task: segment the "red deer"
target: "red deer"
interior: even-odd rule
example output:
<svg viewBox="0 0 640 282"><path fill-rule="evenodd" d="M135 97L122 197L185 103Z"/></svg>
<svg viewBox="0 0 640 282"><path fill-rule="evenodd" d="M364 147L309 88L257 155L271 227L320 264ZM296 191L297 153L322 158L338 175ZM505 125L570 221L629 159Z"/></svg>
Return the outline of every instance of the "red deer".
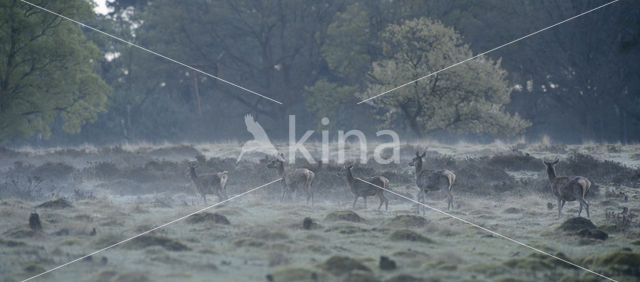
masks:
<svg viewBox="0 0 640 282"><path fill-rule="evenodd" d="M384 195L384 190L377 187L376 186L382 187L388 189L389 184L389 180L382 176L376 176L366 179L367 183L354 178L351 171L352 165L345 165L347 181L355 198L353 204L354 210L358 198L361 197L364 199L365 210L367 206L367 196L377 196L380 200L380 204L378 210L385 204L385 210L388 210L388 199Z"/></svg>
<svg viewBox="0 0 640 282"><path fill-rule="evenodd" d="M589 210L589 205L585 199L586 195L590 189L591 183L587 178L580 176L566 177L568 176L556 176L555 165L560 161L557 159L552 162L542 161L545 164L553 195L556 196L558 204L558 218L561 218L561 211L564 205L568 201L574 201L578 200L580 204L580 208L578 214L579 217L584 206L586 209L587 217L590 217Z"/></svg>
<svg viewBox="0 0 640 282"><path fill-rule="evenodd" d="M453 207L452 185L455 183L456 176L452 171L444 169L445 170L436 170L422 169L423 160L421 159L426 156L426 151L421 155L416 151L416 156L409 164L409 166L414 166L416 171L416 184L420 190L417 196L418 200L422 203L425 201L427 192L440 190L447 195L448 203L448 210ZM425 213L425 209L423 206L423 213ZM418 208L418 214L420 209Z"/></svg>

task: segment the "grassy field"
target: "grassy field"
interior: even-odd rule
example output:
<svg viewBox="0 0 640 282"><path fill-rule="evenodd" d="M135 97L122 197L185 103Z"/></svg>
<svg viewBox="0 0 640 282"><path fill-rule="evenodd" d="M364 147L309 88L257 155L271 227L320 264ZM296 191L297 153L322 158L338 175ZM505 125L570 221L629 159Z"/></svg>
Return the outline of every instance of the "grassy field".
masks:
<svg viewBox="0 0 640 282"><path fill-rule="evenodd" d="M41 276L33 281L443 281L598 281L602 278L434 211L416 214L416 204L388 193L389 210L377 210L378 200L370 196L367 209L360 199L355 210L342 166L334 163L319 165L298 160L296 166L309 168L316 173L314 206L304 204L304 192L285 202L280 202L281 185L276 183ZM261 155L250 155L235 165L240 145L230 142L218 144L179 144L37 149L0 149L0 281L20 281L170 221L206 207L187 177L188 161L199 161L198 172L229 171L228 194L235 195L278 178L276 172L266 168ZM355 164L355 176L383 175L388 178L393 191L411 198L416 196L415 173L407 164L416 151L427 149L426 168L448 168L456 173L457 180L453 187L454 207L451 214L620 281L638 281L640 277L640 219L632 216L640 214L640 146L587 144L571 146L548 144L466 144L446 145L434 143L403 145L399 164ZM560 158L558 174L587 176L594 184L587 198L592 207L590 221L577 219L578 202L567 202L562 219L557 217L556 201L550 193L542 158ZM445 197L439 193L429 193L427 204L438 209L446 209ZM31 228L28 221L32 212L39 215L42 229ZM356 147L351 146L347 154L352 159L359 155ZM319 155L320 146L315 144L312 154ZM210 195L209 205L217 199Z"/></svg>

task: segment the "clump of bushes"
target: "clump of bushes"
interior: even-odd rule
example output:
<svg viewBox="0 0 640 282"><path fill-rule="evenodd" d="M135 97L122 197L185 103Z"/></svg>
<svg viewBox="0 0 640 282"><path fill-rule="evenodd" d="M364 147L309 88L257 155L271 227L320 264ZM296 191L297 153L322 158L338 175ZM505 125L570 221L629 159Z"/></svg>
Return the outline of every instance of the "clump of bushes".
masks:
<svg viewBox="0 0 640 282"><path fill-rule="evenodd" d="M502 154L496 155L490 158L487 163L491 166L508 170L515 171L523 170L534 171L540 170L543 166L542 165L542 161L528 154L524 154L519 152L514 154Z"/></svg>
<svg viewBox="0 0 640 282"><path fill-rule="evenodd" d="M83 170L83 174L92 178L100 180L105 180L114 178L120 174L120 170L114 163L106 161L102 161L98 162L90 163L90 166L84 169Z"/></svg>
<svg viewBox="0 0 640 282"><path fill-rule="evenodd" d="M39 166L32 170L30 174L45 179L53 179L60 180L65 179L71 175L75 170L73 166L60 162L48 162Z"/></svg>
<svg viewBox="0 0 640 282"><path fill-rule="evenodd" d="M631 250L632 249L624 249L616 250L602 255L598 255L581 259L582 263L599 267L607 270L607 273L623 274L636 276L640 275L640 254Z"/></svg>
<svg viewBox="0 0 640 282"><path fill-rule="evenodd" d="M558 169L561 175L579 175L587 177L593 182L606 183L614 183L631 186L640 181L640 170L631 168L617 162L608 160L599 160L590 155L579 153L573 153L566 161L558 163Z"/></svg>

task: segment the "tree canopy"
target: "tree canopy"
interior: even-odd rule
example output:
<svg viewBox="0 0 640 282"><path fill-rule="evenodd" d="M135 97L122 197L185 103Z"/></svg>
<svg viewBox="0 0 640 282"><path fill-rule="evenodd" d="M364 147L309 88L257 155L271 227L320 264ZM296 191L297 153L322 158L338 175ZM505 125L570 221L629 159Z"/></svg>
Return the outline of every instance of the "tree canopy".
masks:
<svg viewBox="0 0 640 282"><path fill-rule="evenodd" d="M59 119L65 132L78 133L85 123L97 120L97 114L106 110L105 106L110 88L94 70L102 55L96 45L85 37L80 27L75 24L18 1L0 1L0 67L0 142L12 137L29 137L38 132L47 138L50 134L50 125ZM41 4L48 8L75 18L87 20L95 17L90 3L80 0L71 1L47 1Z"/></svg>
<svg viewBox="0 0 640 282"><path fill-rule="evenodd" d="M511 87L506 79L507 73L501 68L500 63L485 57L481 57L418 81L371 101L372 106L385 108L378 117L390 125L401 120L420 138L437 130L446 130L461 133L490 134L496 136L512 136L520 132L530 124L523 120L516 114L512 115L504 111L504 106L510 102ZM439 22L424 18L405 21L398 25L390 25L382 34L386 59L374 62L370 73L366 91L359 96L364 99L383 92L410 81L413 81L473 56L472 52L458 33Z"/></svg>
<svg viewBox="0 0 640 282"><path fill-rule="evenodd" d="M287 115L295 114L298 127L316 128L324 116L330 118L329 130L357 128L369 133L384 127L412 135L439 138L484 138L521 135L533 140L546 135L563 142L640 140L640 65L631 63L640 59L640 6L632 1L621 1L475 59L364 104L356 105L358 101L430 73L438 69L604 4L607 0L564 1L560 0L468 1L435 0L431 1L402 0L386 1L336 0L301 1L297 0L195 0L191 1L147 0L108 0L112 12L106 15L93 14L90 0L38 1L34 3L285 103L275 104L108 37L15 0L0 0L0 139L14 145L33 142L53 145L87 143L211 141L244 138L242 116L251 112L275 140L287 137ZM52 138L39 142L39 135Z"/></svg>

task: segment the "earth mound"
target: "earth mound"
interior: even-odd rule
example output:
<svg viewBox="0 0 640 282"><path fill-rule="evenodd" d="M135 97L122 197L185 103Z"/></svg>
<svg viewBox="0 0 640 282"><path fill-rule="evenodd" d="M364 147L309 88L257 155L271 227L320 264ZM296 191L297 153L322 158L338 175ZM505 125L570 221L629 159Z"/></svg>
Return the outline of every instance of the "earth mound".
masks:
<svg viewBox="0 0 640 282"><path fill-rule="evenodd" d="M38 208L42 208L59 209L70 208L74 206L67 200L63 198L59 198L59 199L47 201L35 207Z"/></svg>
<svg viewBox="0 0 640 282"><path fill-rule="evenodd" d="M190 248L176 240L165 237L152 235L144 235L132 240L130 245L131 247L140 249L149 247L154 246L159 246L169 251L185 251L190 250Z"/></svg>
<svg viewBox="0 0 640 282"><path fill-rule="evenodd" d="M332 221L343 221L358 222L362 222L365 220L364 219L354 212L349 210L343 210L341 211L334 211L328 214L325 218L325 220Z"/></svg>
<svg viewBox="0 0 640 282"><path fill-rule="evenodd" d="M433 240L430 239L416 232L411 230L403 229L404 230L399 230L395 231L390 235L390 239L394 241L411 241L416 242L433 243Z"/></svg>
<svg viewBox="0 0 640 282"><path fill-rule="evenodd" d="M596 229L596 226L588 219L581 217L575 217L569 219L562 223L560 227L558 229L562 231L569 232L577 232L584 229Z"/></svg>
<svg viewBox="0 0 640 282"><path fill-rule="evenodd" d="M186 219L187 222L193 224L197 224L206 222L210 222L218 224L229 225L230 225L230 221L228 220L226 216L217 213L213 213L203 212L192 215Z"/></svg>
<svg viewBox="0 0 640 282"><path fill-rule="evenodd" d="M424 217L415 215L398 215L389 220L383 224L388 227L401 228L412 228L423 227L427 224L427 220Z"/></svg>
<svg viewBox="0 0 640 282"><path fill-rule="evenodd" d="M339 276L350 272L354 270L358 270L370 272L370 269L360 262L352 258L345 256L340 256L336 255L331 257L319 266L322 269L334 275Z"/></svg>
<svg viewBox="0 0 640 282"><path fill-rule="evenodd" d="M562 223L558 229L565 232L569 234L576 235L585 238L601 240L605 240L609 237L607 233L599 229L588 219L580 217L575 217L569 219Z"/></svg>
<svg viewBox="0 0 640 282"><path fill-rule="evenodd" d="M608 269L610 272L627 274L628 275L640 275L640 254L628 248L618 250L609 252L603 255L590 257L583 259L582 262L589 265L596 265L596 266Z"/></svg>

